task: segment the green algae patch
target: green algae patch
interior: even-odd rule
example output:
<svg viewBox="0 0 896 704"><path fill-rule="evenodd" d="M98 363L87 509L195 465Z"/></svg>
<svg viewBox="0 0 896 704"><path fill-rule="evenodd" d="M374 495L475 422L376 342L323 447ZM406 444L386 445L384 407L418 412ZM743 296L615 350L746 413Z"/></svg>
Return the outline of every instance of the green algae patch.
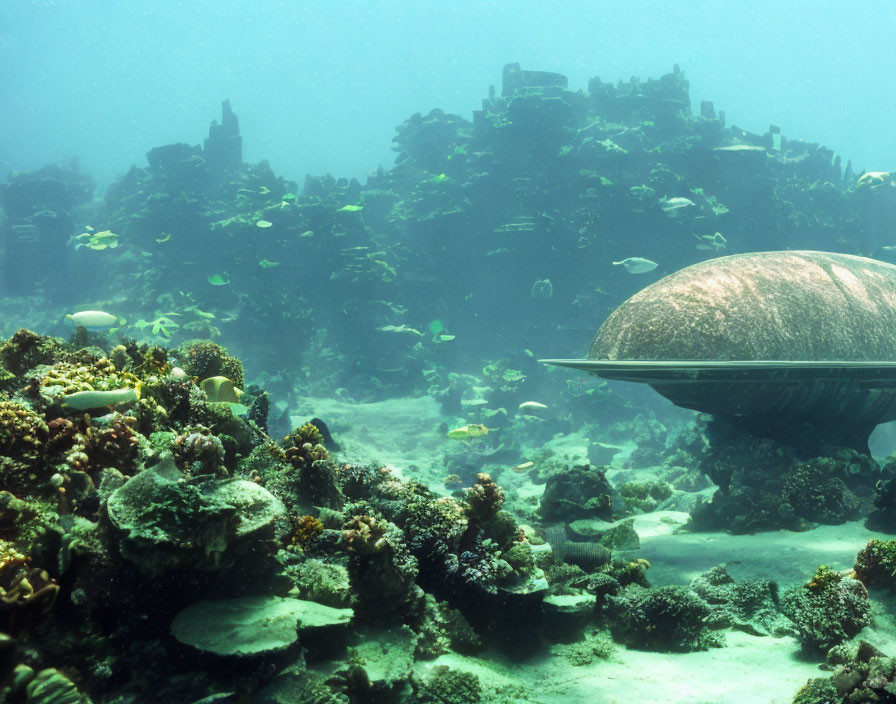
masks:
<svg viewBox="0 0 896 704"><path fill-rule="evenodd" d="M297 641L299 630L347 626L353 615L352 609L338 609L309 601L271 596L254 596L241 598L198 602L180 611L172 622L171 632L178 641L202 651L227 656L247 656L284 650Z"/></svg>

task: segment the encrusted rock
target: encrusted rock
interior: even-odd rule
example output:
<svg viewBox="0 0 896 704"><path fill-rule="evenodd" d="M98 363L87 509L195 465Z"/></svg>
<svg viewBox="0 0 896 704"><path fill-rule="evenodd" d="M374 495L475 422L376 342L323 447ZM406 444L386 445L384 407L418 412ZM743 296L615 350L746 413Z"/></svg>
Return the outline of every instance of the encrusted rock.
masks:
<svg viewBox="0 0 896 704"><path fill-rule="evenodd" d="M242 480L218 480L206 478L185 479L170 459L165 464L143 471L111 494L108 500L108 514L112 524L120 533L121 554L147 573L158 573L171 568L216 569L257 542L281 536L288 528L286 510L282 502L256 483Z"/></svg>

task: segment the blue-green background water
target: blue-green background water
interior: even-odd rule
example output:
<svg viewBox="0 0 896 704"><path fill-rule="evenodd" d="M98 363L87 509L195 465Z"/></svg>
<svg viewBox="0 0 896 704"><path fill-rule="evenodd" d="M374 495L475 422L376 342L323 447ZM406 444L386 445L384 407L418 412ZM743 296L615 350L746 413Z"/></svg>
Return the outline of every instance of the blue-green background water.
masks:
<svg viewBox="0 0 896 704"><path fill-rule="evenodd" d="M573 90L583 89L594 74L606 81L662 75L677 62L690 78L692 101L710 100L727 113L728 122L761 134L773 122L787 135L825 144L862 169L884 170L896 162L896 134L890 125L896 108L893 37L896 32L896 11L889 2L844 3L833 0L714 2L710 0L611 2L581 0L494 2L347 1L277 2L216 1L125 3L108 0L5 0L0 6L0 106L0 171L31 168L75 155L102 184L135 163L142 164L149 147L176 141L199 142L221 99L229 97L242 122L247 160L269 159L276 172L300 178L305 172L361 177L378 166L390 166L392 128L411 114L436 108L469 116L490 84L499 84L502 64L518 60L524 68L565 72Z"/></svg>

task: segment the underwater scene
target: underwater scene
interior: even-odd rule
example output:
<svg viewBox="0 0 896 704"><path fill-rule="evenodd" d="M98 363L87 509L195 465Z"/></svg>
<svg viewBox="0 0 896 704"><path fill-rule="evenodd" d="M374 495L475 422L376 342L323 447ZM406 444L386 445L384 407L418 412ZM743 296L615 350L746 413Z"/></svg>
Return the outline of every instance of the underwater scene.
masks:
<svg viewBox="0 0 896 704"><path fill-rule="evenodd" d="M572 704L896 703L896 139L893 132L892 9L872 4L841 18L838 3L799 3L754 18L755 3L479 3L464 4L163 2L154 5L22 0L0 7L3 120L0 139L0 704ZM827 89L840 111L811 97Z"/></svg>

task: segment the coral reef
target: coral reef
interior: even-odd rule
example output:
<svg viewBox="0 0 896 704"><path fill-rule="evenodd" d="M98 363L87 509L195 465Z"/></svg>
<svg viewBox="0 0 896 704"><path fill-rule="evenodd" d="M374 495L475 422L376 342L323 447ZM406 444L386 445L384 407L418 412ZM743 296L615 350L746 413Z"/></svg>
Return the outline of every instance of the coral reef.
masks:
<svg viewBox="0 0 896 704"><path fill-rule="evenodd" d="M476 704L481 701L482 690L477 676L471 673L454 671L445 666L437 666L433 670L428 679L415 681L415 693L416 701L420 704Z"/></svg>
<svg viewBox="0 0 896 704"><path fill-rule="evenodd" d="M708 630L705 621L711 611L705 602L686 589L678 587L659 587L648 589L634 585L629 587L619 597L610 597L610 602L617 611L611 619L611 628L614 639L632 648L673 652L686 652L721 645L719 638Z"/></svg>
<svg viewBox="0 0 896 704"><path fill-rule="evenodd" d="M780 598L768 580L736 581L720 566L683 587L650 587L633 523L617 520L637 512L687 509L708 475L720 488L712 499L694 507L692 527L747 532L856 520L875 502L881 527L896 513L896 471L852 452L825 447L823 457L755 438L732 439L704 418L680 428L593 379L570 380L536 362L543 343L579 345L582 320L630 295L631 279L611 262L639 252L671 270L726 249L850 249L890 257L881 222L890 222L892 179L876 172L857 178L820 146L728 126L710 105L692 115L687 80L678 68L656 81L590 82L587 91L569 91L564 76L511 67L471 120L437 110L413 116L396 130L396 165L359 180L309 176L302 185L275 175L267 163L243 164L238 122L228 103L202 148L176 143L155 148L91 207L93 183L73 165L11 175L2 189L3 284L23 296L108 307L121 321L108 333L77 329L67 342L21 329L0 345L0 694L13 701L124 701L476 702L492 695L484 676L414 662L492 647L519 659L548 649L581 666L610 654L612 636L628 647L681 653L718 644L726 627L769 635L796 632L809 649L844 642L869 621L869 604L860 582L826 569ZM318 394L348 404L430 393L445 413L431 433L451 445L438 468L453 476L448 497L436 492L433 470L351 463L320 420L294 425ZM845 670L818 688L833 699L882 698L893 680L890 661L866 649L830 662ZM855 575L870 586L891 587L890 541L873 541L856 558ZM118 393L126 400L78 410L68 396L78 393ZM568 443L581 430L592 465L582 465ZM76 263L48 276L48 253ZM365 429L348 429L334 410L334 428L364 442ZM46 305L44 329L53 330L56 306ZM459 440L444 440L452 428L468 428ZM527 479L545 486L540 502Z"/></svg>
<svg viewBox="0 0 896 704"><path fill-rule="evenodd" d="M690 589L706 602L711 609L711 613L706 622L714 628L732 628L756 635L771 635L776 636L789 635L794 632L791 622L781 614L777 586L774 582L763 580L748 580L736 582L728 573L725 565L718 565L695 579L690 585Z"/></svg>
<svg viewBox="0 0 896 704"><path fill-rule="evenodd" d="M540 515L547 521L565 520L570 521L578 519L595 517L608 521L623 514L625 509L619 494L606 479L604 470L587 465L571 467L552 475L547 481L539 509Z"/></svg>
<svg viewBox="0 0 896 704"><path fill-rule="evenodd" d="M826 659L826 667L834 670L830 677L810 679L800 690L793 700L793 704L850 704L864 702L886 702L892 700L896 679L896 661L886 656L866 641L857 639L849 643L831 648Z"/></svg>
<svg viewBox="0 0 896 704"><path fill-rule="evenodd" d="M709 502L698 501L692 512L692 526L698 530L726 529L738 534L782 528L793 530L804 528L814 522L836 525L857 518L870 508L871 496L880 471L872 458L844 448L831 448L828 455L801 459L795 449L770 439L739 435L730 440L716 442L704 458L702 469L720 487Z"/></svg>
<svg viewBox="0 0 896 704"><path fill-rule="evenodd" d="M790 589L781 596L781 611L794 622L799 640L806 649L826 650L855 636L862 628L871 623L871 609L867 591L861 582L830 569L822 565L807 584Z"/></svg>
<svg viewBox="0 0 896 704"><path fill-rule="evenodd" d="M173 353L174 357L181 361L181 365L187 374L201 381L207 379L220 376L230 380L236 387L242 389L244 385L244 376L242 363L236 358L228 354L224 348L219 344L207 341L197 341L184 345Z"/></svg>
<svg viewBox="0 0 896 704"><path fill-rule="evenodd" d="M178 467L189 476L204 474L212 474L219 476L226 473L224 466L225 452L222 441L208 429L200 426L194 429L189 429L176 437L171 447L172 454Z"/></svg>
<svg viewBox="0 0 896 704"><path fill-rule="evenodd" d="M889 540L871 539L865 547L860 550L856 556L854 571L854 576L868 588L882 588L891 590L896 588L896 540Z"/></svg>

